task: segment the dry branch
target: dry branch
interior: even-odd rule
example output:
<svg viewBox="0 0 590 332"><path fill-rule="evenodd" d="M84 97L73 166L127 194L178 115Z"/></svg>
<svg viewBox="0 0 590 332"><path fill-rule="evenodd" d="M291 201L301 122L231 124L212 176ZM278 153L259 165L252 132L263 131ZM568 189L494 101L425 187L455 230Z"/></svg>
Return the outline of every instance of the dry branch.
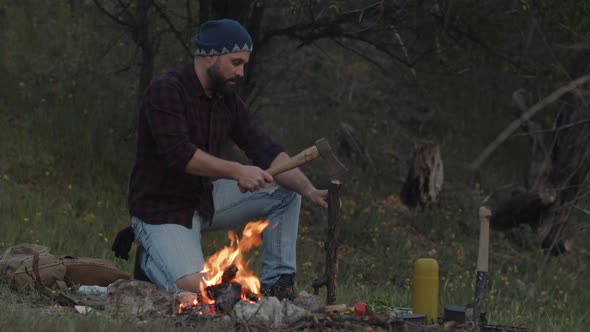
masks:
<svg viewBox="0 0 590 332"><path fill-rule="evenodd" d="M572 81L566 85L561 87L534 105L522 114L520 118L514 121L499 134L494 141L489 144L469 166L469 168L473 170L479 168L484 161L516 130L525 122L532 118L535 114L567 93L581 86L590 80L590 75L586 75Z"/></svg>

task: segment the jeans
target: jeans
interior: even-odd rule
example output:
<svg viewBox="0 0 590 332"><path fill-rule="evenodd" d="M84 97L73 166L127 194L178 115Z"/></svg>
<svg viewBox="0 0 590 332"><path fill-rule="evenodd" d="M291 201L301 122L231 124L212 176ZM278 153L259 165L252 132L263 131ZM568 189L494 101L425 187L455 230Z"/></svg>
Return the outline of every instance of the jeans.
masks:
<svg viewBox="0 0 590 332"><path fill-rule="evenodd" d="M184 276L201 271L205 262L201 246L201 232L235 227L256 220L270 220L269 226L263 231L262 256L262 264L260 278L262 289L267 289L276 283L281 274L290 274L296 272L296 244L301 198L299 194L281 187L274 187L253 193L240 193L236 181L221 179L213 182L213 196L215 211L211 225L196 212L193 217L191 229L175 224L148 224L133 215L132 224L136 240L140 243L138 257L140 267L153 283L162 289L169 291L174 290L176 281Z"/></svg>

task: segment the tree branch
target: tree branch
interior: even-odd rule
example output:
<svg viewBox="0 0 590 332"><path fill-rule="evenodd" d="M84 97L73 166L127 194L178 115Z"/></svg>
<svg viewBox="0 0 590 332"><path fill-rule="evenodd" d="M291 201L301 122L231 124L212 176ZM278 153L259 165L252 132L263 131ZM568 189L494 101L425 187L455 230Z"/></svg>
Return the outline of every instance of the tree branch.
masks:
<svg viewBox="0 0 590 332"><path fill-rule="evenodd" d="M508 125L504 131L499 134L493 142L489 144L469 166L471 170L479 168L484 161L516 130L525 122L535 115L536 113L557 100L565 94L579 87L589 81L590 81L590 74L576 79L556 90L548 96L534 105L521 115L521 117Z"/></svg>
<svg viewBox="0 0 590 332"><path fill-rule="evenodd" d="M183 37L181 32L176 28L166 13L159 5L154 2L153 4L156 9L156 10L164 21L166 22L178 41L181 45L189 57L193 55L189 47L185 42L185 38Z"/></svg>
<svg viewBox="0 0 590 332"><path fill-rule="evenodd" d="M93 1L98 9L105 15L109 17L110 19L119 24L133 29L134 25L128 22L126 22L120 19L112 13L110 12L101 4L99 0L93 0Z"/></svg>

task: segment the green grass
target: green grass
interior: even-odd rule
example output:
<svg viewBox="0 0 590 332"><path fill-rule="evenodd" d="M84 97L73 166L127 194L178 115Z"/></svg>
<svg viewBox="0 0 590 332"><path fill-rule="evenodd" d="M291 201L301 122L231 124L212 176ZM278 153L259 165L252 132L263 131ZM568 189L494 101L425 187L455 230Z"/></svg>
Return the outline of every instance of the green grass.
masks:
<svg viewBox="0 0 590 332"><path fill-rule="evenodd" d="M267 78L272 84L258 100L257 116L265 120L270 132L294 152L324 135L334 143L340 120L354 125L378 168L362 170L353 158L344 160L350 169L343 186L343 220L337 294L337 302L351 305L361 300L381 309L411 306L414 263L420 257L436 257L440 267L439 312L447 305L464 305L472 300L478 237L477 209L485 194L508 183L521 183L520 169L526 167L526 146L523 139L510 139L492 157L478 174L466 172L464 166L511 120L506 103L514 86L502 86L500 91L489 89L493 84L477 77L449 78L421 76L422 83L432 85L430 97L438 109L433 118L413 130L411 112L415 110L400 101L412 98L412 89L390 77L392 72L377 73L359 59L334 51L325 62L311 47L268 61L271 74L282 73L281 79ZM112 74L127 65L134 48L120 41L120 31L105 29L103 20L89 9L71 18L67 1L47 8L30 1L6 6L8 20L0 20L1 35L9 46L0 58L0 250L22 242L45 244L53 253L112 259L119 268L131 272L133 262L115 259L109 248L116 233L129 223L126 201L127 178L131 168L131 142L126 134L129 115L133 110L135 71ZM587 307L590 303L587 228L577 232L568 228L568 235L580 248L567 256L547 259L538 249L538 237L525 228L504 234L491 231L490 280L484 301L489 323L528 327L530 331L587 331L590 321ZM30 331L127 330L157 330L176 329L170 321L141 321L132 317L111 317L100 313L84 317L64 308L57 308L37 294L20 294L0 283L0 330ZM445 164L445 191L441 209L411 212L400 205L397 195L414 138L422 131L440 143ZM304 204L299 231L297 288L312 293L311 281L323 272L326 213ZM204 250L207 255L228 243L225 231L204 234ZM322 184L322 176L314 166L305 168L312 179ZM253 250L251 268L259 269L259 250ZM289 100L285 91L302 93ZM174 61L159 57L158 61L167 66ZM326 67L314 68L316 60ZM169 54L182 54L170 48ZM288 62L293 70L283 69ZM300 58L315 59L309 63ZM320 298L326 298L322 288Z"/></svg>
<svg viewBox="0 0 590 332"><path fill-rule="evenodd" d="M338 302L351 305L358 301L367 302L377 308L410 307L412 300L412 282L414 263L418 257L432 257L438 260L440 268L439 312L446 305L464 305L471 301L477 251L477 225L475 213L480 198L476 192L462 195L460 207L456 204L429 211L409 211L400 205L395 195L385 197L369 192L362 195L345 192L343 204L344 223L341 235L341 256L337 295ZM3 157L0 172L0 219L2 223L0 247L4 248L22 242L37 243L49 246L53 253L112 259L121 268L130 272L133 263L115 259L110 251L110 244L117 231L128 224L125 202L126 182L113 176L103 176L98 166L92 176L86 175L67 159L58 160L57 154L65 150L61 142L47 143L46 130L33 131L27 114L15 115L2 110L0 114L0 151ZM491 237L490 280L485 299L485 306L490 323L526 327L533 331L583 331L590 322L586 306L590 300L587 255L579 253L547 260L543 254L527 241L517 242L500 233L493 232ZM88 328L95 330L174 329L173 323L162 321L150 321L141 325L132 318L114 318L101 314L82 316L50 305L46 299L34 294L19 294L2 285L0 289L0 330L11 329L22 331L77 330ZM312 292L311 281L324 270L323 243L325 228L325 215L307 206L302 214L298 258L298 289ZM225 231L205 235L205 251L209 254L227 242ZM252 252L252 268L259 269L259 250ZM320 299L325 298L325 290L321 290Z"/></svg>

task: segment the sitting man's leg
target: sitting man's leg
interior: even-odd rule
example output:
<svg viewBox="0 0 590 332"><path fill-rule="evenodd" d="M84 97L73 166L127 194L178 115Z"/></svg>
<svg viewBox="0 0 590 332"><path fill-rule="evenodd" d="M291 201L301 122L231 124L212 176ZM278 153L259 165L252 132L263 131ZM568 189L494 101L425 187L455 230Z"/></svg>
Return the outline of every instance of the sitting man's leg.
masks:
<svg viewBox="0 0 590 332"><path fill-rule="evenodd" d="M214 182L213 194L215 206L215 214L211 225L203 224L202 231L206 230L231 227L237 224L242 224L249 221L264 220L268 219L270 223L263 233L262 267L260 277L262 290L281 298L294 296L292 289L296 270L296 245L301 199L300 195L282 187L273 187L254 193L249 192L245 193L240 192L236 182L231 180L219 180Z"/></svg>
<svg viewBox="0 0 590 332"><path fill-rule="evenodd" d="M199 271L203 270L204 262L200 240L200 218L196 214L193 218L193 228L189 229L183 226L174 224L154 225L145 223L135 217L131 218L136 239L142 248L138 253L139 267L152 282L162 289L169 291L179 289L192 292L198 292L201 278Z"/></svg>

